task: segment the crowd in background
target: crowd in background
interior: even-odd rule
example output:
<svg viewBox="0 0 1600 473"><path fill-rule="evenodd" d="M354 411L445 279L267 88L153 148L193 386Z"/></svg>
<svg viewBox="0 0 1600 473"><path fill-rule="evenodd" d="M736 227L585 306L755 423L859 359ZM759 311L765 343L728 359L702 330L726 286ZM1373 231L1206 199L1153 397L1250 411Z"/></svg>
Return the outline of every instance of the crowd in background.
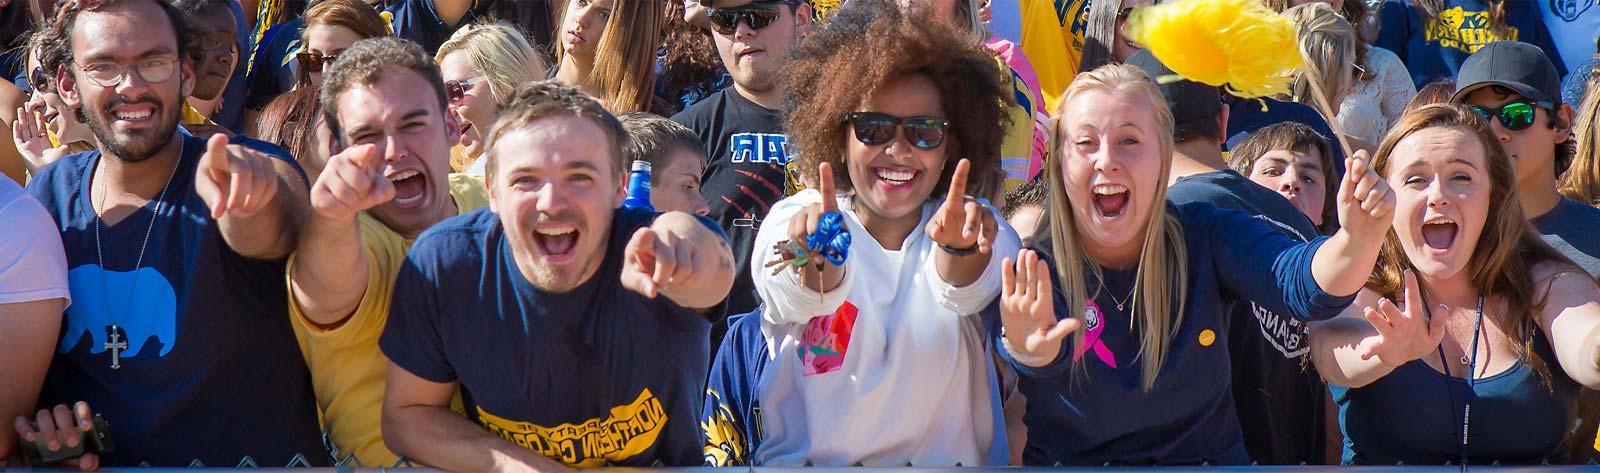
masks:
<svg viewBox="0 0 1600 473"><path fill-rule="evenodd" d="M0 145L0 413L0 466L425 467L464 471L516 471L611 466L945 466L1587 464L1600 456L1600 85L1600 7L1573 0L1261 0L1260 13L1293 24L1298 67L1279 96L1240 99L1234 88L1189 81L1133 38L1141 16L1191 0L0 0L0 130L15 146Z"/></svg>

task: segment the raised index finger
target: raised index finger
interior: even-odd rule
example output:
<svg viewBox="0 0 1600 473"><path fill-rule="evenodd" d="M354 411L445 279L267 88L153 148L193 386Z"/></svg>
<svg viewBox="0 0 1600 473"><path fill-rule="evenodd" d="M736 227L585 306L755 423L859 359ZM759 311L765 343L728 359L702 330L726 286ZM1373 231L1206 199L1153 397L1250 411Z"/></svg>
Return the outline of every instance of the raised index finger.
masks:
<svg viewBox="0 0 1600 473"><path fill-rule="evenodd" d="M381 172L383 160L378 159L375 146L369 143L354 146L346 149L345 152L350 153L349 157L354 164L364 171L370 173Z"/></svg>
<svg viewBox="0 0 1600 473"><path fill-rule="evenodd" d="M1406 270L1403 276L1404 289L1403 300L1405 304L1404 310L1407 315L1413 317L1418 317L1424 314L1422 297L1417 278L1412 270Z"/></svg>
<svg viewBox="0 0 1600 473"><path fill-rule="evenodd" d="M231 168L231 164L228 158L229 154L228 150L229 140L225 134L219 133L210 137L207 144L207 151L204 157L204 161L209 165L209 169L224 172L228 172Z"/></svg>
<svg viewBox="0 0 1600 473"><path fill-rule="evenodd" d="M818 167L818 178L819 188L822 198L822 210L825 212L833 212L838 210L835 195L834 179L830 164L826 163L821 163Z"/></svg>
<svg viewBox="0 0 1600 473"><path fill-rule="evenodd" d="M967 184L970 167L970 161L964 158L958 162L953 173L952 178L947 196L947 201L955 205L960 205L965 199L965 191Z"/></svg>

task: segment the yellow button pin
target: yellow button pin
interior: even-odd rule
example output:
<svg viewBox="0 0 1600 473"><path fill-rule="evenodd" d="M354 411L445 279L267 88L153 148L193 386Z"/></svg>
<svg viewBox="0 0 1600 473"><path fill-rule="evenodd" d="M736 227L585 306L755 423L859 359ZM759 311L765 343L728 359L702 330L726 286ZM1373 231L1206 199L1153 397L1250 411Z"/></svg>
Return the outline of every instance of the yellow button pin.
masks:
<svg viewBox="0 0 1600 473"><path fill-rule="evenodd" d="M1215 332L1209 329L1205 329L1199 333L1198 340L1201 346L1208 347L1214 343L1216 338Z"/></svg>

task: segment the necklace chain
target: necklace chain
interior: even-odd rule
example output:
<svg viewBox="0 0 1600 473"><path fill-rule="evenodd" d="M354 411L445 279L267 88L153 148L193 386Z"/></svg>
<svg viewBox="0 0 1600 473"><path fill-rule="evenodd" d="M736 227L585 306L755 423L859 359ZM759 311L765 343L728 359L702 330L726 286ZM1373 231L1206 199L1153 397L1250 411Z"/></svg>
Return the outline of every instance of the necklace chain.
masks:
<svg viewBox="0 0 1600 473"><path fill-rule="evenodd" d="M109 194L109 187L101 177L95 179L99 186L91 185L91 194L97 186L102 188L99 199L98 208L92 209L96 217L94 230L98 263L100 267L102 287L105 292L108 313L113 323L107 330L114 333L119 329L114 309L110 303L110 287L106 276L109 271L104 261L101 230L107 198ZM154 225L159 218L164 204L164 198L177 172L178 164L174 166L156 199L156 205L150 218L135 264L132 269L134 274L125 298L123 307L127 307L136 290L142 263ZM99 176L104 167L102 156L102 163L96 166L95 175ZM118 354L113 352L113 370L120 367L116 360Z"/></svg>
<svg viewBox="0 0 1600 473"><path fill-rule="evenodd" d="M1127 296L1123 300L1118 300L1113 293L1105 292L1107 285L1103 276L1101 276L1099 286L1097 289L1096 298L1100 293L1104 293L1113 300L1119 312L1125 312L1126 308L1126 304L1132 300L1136 291L1138 286L1137 281L1130 289Z"/></svg>

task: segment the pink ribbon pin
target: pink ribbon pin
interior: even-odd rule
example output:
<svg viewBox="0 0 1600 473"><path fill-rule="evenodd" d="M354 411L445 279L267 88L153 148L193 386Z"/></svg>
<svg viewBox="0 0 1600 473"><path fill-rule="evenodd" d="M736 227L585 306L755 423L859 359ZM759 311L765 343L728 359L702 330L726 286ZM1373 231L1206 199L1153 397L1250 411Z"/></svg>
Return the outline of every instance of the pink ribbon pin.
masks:
<svg viewBox="0 0 1600 473"><path fill-rule="evenodd" d="M1092 300L1085 300L1084 316L1085 334L1085 342L1075 348L1074 362L1079 361L1087 351L1092 348L1096 356L1104 363L1113 369L1118 367L1113 353L1100 338L1104 329L1103 313L1096 302Z"/></svg>

